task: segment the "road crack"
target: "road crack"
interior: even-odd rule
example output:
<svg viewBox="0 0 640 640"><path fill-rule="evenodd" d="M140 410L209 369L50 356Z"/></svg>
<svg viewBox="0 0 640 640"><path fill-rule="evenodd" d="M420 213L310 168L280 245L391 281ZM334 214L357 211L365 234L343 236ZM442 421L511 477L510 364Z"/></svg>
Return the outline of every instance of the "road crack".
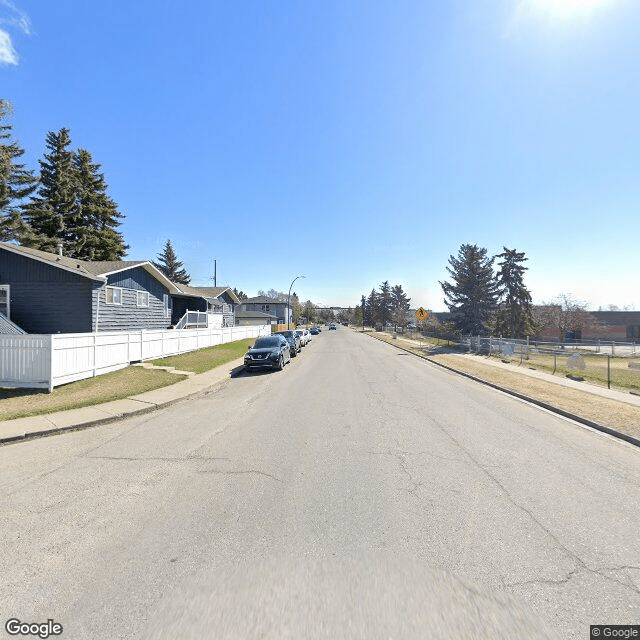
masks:
<svg viewBox="0 0 640 640"><path fill-rule="evenodd" d="M582 574L587 574L596 575L606 580L620 585L638 595L640 595L640 589L630 580L625 580L617 579L603 572L609 572L613 573L631 569L640 570L640 567L625 565L618 567L606 567L595 569L588 567L583 562L579 568L574 568L561 578L556 579L546 578L538 578L524 581L508 582L502 581L503 586L507 589L515 587L534 585L543 585L558 586L565 585Z"/></svg>

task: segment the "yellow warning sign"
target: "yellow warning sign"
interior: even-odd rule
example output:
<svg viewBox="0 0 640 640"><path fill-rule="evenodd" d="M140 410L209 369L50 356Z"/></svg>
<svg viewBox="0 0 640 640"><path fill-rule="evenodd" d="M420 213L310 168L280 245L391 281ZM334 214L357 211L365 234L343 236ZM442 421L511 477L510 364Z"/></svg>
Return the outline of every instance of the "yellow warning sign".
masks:
<svg viewBox="0 0 640 640"><path fill-rule="evenodd" d="M420 308L416 310L415 315L418 320L425 320L428 318L429 314L424 308L420 307Z"/></svg>

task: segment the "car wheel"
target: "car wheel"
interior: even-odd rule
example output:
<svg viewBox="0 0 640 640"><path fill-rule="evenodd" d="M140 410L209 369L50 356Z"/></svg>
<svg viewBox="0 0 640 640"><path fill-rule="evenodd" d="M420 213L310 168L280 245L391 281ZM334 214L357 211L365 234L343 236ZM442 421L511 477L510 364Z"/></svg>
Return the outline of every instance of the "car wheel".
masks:
<svg viewBox="0 0 640 640"><path fill-rule="evenodd" d="M282 371L284 367L284 359L282 355L280 355L280 356L277 369L278 371Z"/></svg>

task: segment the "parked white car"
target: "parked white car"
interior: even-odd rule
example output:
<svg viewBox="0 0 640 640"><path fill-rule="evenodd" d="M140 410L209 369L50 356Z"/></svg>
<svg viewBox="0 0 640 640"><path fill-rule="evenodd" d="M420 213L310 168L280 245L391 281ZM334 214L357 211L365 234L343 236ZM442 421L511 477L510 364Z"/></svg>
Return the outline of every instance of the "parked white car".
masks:
<svg viewBox="0 0 640 640"><path fill-rule="evenodd" d="M302 346L305 346L311 339L311 335L308 329L304 328L297 328L296 331L300 336L300 338Z"/></svg>

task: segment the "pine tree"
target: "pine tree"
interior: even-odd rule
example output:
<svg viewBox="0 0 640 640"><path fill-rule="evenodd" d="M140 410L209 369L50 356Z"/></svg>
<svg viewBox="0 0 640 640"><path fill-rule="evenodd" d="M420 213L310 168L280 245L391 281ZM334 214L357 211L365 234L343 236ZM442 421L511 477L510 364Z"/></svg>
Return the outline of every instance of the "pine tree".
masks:
<svg viewBox="0 0 640 640"><path fill-rule="evenodd" d="M49 152L44 154L44 159L39 161L41 166L40 183L37 193L24 208L24 214L34 234L26 242L27 246L47 251L55 251L57 244L61 241L64 246L66 239L67 225L75 213L77 186L77 178L73 158L73 153L69 148L71 142L68 129L62 128L58 133L52 132L47 133L46 144Z"/></svg>
<svg viewBox="0 0 640 640"><path fill-rule="evenodd" d="M390 322L393 309L391 287L387 280L380 285L380 292L378 295L378 314L380 322L384 327Z"/></svg>
<svg viewBox="0 0 640 640"><path fill-rule="evenodd" d="M487 258L487 250L476 245L462 244L459 250L457 258L451 255L449 259L450 266L446 269L453 279L453 283L439 282L445 295L444 301L452 314L452 318L456 328L464 333L475 334L485 334L489 329L489 323L497 306L498 286L493 271L493 258Z"/></svg>
<svg viewBox="0 0 640 640"><path fill-rule="evenodd" d="M182 284L189 284L190 280L190 276L183 267L183 263L178 260L170 240L167 240L164 247L163 251L157 255L158 262L152 261L152 264L157 268L170 280L175 283Z"/></svg>
<svg viewBox="0 0 640 640"><path fill-rule="evenodd" d="M68 254L79 259L103 261L122 259L129 247L124 242L123 235L116 230L124 216L118 210L117 205L107 194L107 186L99 164L92 162L92 155L86 149L79 149L74 156L74 164L76 175L77 195L73 212L70 216L66 226L66 246Z"/></svg>
<svg viewBox="0 0 640 640"><path fill-rule="evenodd" d="M374 288L372 289L367 299L366 304L366 314L365 318L367 323L373 326L379 322L378 303L378 295Z"/></svg>
<svg viewBox="0 0 640 640"><path fill-rule="evenodd" d="M410 302L411 298L408 297L403 290L402 285L398 284L393 287L391 291L392 306L393 310L399 310L408 311L410 306Z"/></svg>
<svg viewBox="0 0 640 640"><path fill-rule="evenodd" d="M242 291L243 290L238 291L234 286L233 290L236 295L240 301L246 300L248 297L249 296Z"/></svg>
<svg viewBox="0 0 640 640"><path fill-rule="evenodd" d="M496 316L496 324L493 332L497 335L515 338L523 338L530 333L533 325L532 314L531 295L524 283L524 272L528 269L522 263L528 260L523 252L519 252L503 247L504 251L495 257L503 259L498 265L497 279L501 300Z"/></svg>
<svg viewBox="0 0 640 640"><path fill-rule="evenodd" d="M402 285L398 284L391 288L392 314L392 319L395 325L404 326L406 323L406 315L410 305L410 299L403 290Z"/></svg>
<svg viewBox="0 0 640 640"><path fill-rule="evenodd" d="M0 241L13 240L21 241L29 236L29 230L20 213L20 202L31 195L36 188L38 181L32 170L25 169L25 165L17 161L25 152L17 143L11 139L12 125L1 123L12 114L12 105L7 101L0 98Z"/></svg>

